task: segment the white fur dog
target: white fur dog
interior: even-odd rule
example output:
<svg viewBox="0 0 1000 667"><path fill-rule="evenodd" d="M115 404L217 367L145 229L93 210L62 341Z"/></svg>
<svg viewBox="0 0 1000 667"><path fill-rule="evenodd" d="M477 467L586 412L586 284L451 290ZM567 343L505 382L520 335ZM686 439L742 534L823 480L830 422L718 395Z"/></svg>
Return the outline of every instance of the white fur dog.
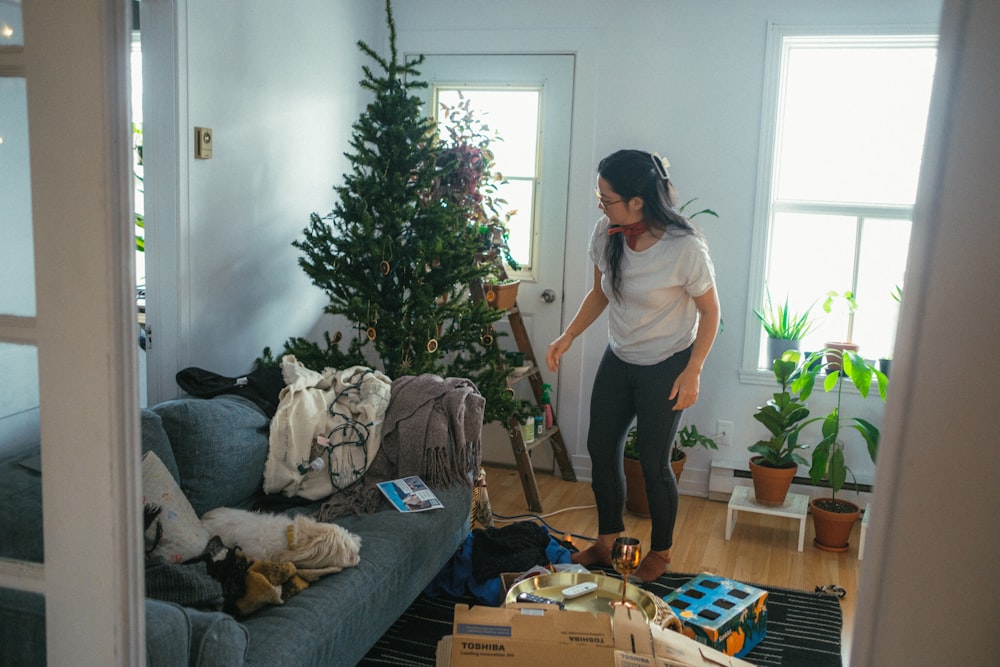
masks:
<svg viewBox="0 0 1000 667"><path fill-rule="evenodd" d="M319 522L306 515L290 516L253 512L230 508L220 507L205 513L201 518L203 524L210 534L219 536L227 547L238 546L249 559L267 561L291 561L300 570L324 570L328 573L336 572L346 567L356 566L360 560L361 538L336 524Z"/></svg>

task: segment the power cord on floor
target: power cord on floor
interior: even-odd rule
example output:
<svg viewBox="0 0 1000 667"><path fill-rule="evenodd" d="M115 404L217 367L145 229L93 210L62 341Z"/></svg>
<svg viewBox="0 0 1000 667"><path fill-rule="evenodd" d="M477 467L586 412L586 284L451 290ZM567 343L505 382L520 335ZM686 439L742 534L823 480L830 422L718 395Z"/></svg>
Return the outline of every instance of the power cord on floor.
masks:
<svg viewBox="0 0 1000 667"><path fill-rule="evenodd" d="M565 532L550 525L545 519L569 511L596 509L596 505L589 505L587 506L576 506L554 511L543 515L535 514L524 514L509 516L493 514L494 522L507 523L525 519L532 519L539 522L547 528L550 532L563 536L562 541L570 543L576 538L592 542L596 541L596 538L588 536Z"/></svg>

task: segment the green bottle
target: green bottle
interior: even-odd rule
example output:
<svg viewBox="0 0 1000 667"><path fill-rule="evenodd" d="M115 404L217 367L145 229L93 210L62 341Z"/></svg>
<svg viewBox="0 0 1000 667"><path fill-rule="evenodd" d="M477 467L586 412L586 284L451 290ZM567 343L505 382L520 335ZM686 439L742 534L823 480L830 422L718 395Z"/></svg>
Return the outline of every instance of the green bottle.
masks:
<svg viewBox="0 0 1000 667"><path fill-rule="evenodd" d="M541 402L544 413L544 424L546 431L552 428L554 423L554 418L549 391L551 389L551 385L547 384L543 384Z"/></svg>

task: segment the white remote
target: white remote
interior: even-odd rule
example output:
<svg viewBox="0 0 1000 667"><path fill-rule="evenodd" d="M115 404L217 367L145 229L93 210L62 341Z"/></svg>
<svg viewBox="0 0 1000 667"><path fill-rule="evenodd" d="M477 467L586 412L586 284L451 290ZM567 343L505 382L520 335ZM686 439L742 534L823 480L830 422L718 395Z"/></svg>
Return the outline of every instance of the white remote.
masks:
<svg viewBox="0 0 1000 667"><path fill-rule="evenodd" d="M584 582L562 589L561 593L565 599L573 599L594 591L598 588L597 584L593 582Z"/></svg>

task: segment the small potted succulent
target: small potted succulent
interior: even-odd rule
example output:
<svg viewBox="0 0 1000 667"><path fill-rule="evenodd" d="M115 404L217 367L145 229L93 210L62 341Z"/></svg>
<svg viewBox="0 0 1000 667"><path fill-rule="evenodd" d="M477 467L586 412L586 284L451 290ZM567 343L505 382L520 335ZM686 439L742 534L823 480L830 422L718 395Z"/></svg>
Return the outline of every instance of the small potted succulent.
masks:
<svg viewBox="0 0 1000 667"><path fill-rule="evenodd" d="M783 304L774 304L768 288L765 288L766 300L765 308L753 311L760 321L768 337L768 362L781 358L782 353L788 350L799 350L800 341L804 338L816 327L816 323L811 316L812 305L801 313L792 311L787 294Z"/></svg>

